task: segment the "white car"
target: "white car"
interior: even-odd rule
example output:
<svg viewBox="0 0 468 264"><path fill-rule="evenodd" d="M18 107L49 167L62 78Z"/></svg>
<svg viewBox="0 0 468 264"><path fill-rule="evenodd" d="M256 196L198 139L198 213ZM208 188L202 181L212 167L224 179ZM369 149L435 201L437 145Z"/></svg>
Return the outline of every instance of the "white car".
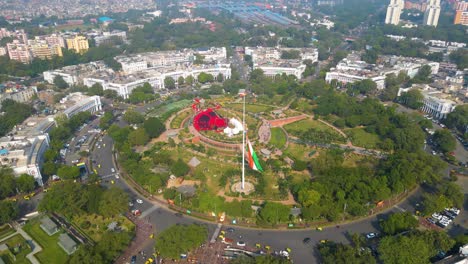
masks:
<svg viewBox="0 0 468 264"><path fill-rule="evenodd" d="M116 174L115 177L117 179L119 179L120 178L118 174Z"/></svg>
<svg viewBox="0 0 468 264"><path fill-rule="evenodd" d="M366 238L369 239L375 238L377 235L376 233L372 232L367 234L366 233Z"/></svg>
<svg viewBox="0 0 468 264"><path fill-rule="evenodd" d="M140 199L136 199L136 201L138 204L142 204L143 202L144 201Z"/></svg>
<svg viewBox="0 0 468 264"><path fill-rule="evenodd" d="M129 202L128 206L129 205L131 208L134 204L131 202Z"/></svg>
<svg viewBox="0 0 468 264"><path fill-rule="evenodd" d="M241 247L245 247L246 245L246 243L242 241L238 241L237 244L237 246Z"/></svg>
<svg viewBox="0 0 468 264"><path fill-rule="evenodd" d="M115 173L115 169L113 168L111 168L111 172L114 173Z"/></svg>

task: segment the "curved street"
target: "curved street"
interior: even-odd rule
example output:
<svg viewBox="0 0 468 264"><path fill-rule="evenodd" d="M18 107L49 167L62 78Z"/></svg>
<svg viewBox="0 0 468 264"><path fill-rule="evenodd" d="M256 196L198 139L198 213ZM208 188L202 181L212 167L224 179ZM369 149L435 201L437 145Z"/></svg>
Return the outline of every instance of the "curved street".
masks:
<svg viewBox="0 0 468 264"><path fill-rule="evenodd" d="M231 226L236 230L232 233L227 233L227 237L231 238L237 241L241 240L246 242L248 246L254 247L256 243L271 246L273 251L283 250L287 247L292 248L292 258L295 263L318 263L318 255L314 250L315 244L324 239L340 242L349 243L349 238L348 233L365 233L378 231L378 219L391 212L406 211L415 213L415 206L421 195L422 191L417 190L414 194L400 204L389 209L383 214L364 219L337 227L324 228L322 232L307 230L271 230L253 229ZM114 173L112 173L112 168L116 169L112 157L112 139L107 135L102 138L101 148L95 148L91 156L101 167L97 169L103 180L104 185L111 186L111 180L115 182L115 185L121 188L129 194L131 200L142 199L144 204L134 203L133 209L138 209L142 211L140 218L152 224L156 234L175 224L184 224L197 223L207 225L209 232L209 240L213 234L217 226L215 223L210 223L184 215L177 215L172 211L167 209L165 205L161 205L146 199L129 186L122 177L116 178ZM139 251L144 250L148 255L153 252L154 242L148 238L149 241L140 246ZM306 245L302 242L305 237L311 237L311 243ZM139 257L137 263L144 263L144 261ZM138 252L133 253L138 256Z"/></svg>

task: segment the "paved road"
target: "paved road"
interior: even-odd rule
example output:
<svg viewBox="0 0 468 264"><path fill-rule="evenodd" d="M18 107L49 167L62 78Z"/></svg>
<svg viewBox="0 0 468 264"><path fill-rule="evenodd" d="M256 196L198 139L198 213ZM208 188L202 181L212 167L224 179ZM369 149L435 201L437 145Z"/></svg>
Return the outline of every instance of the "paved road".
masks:
<svg viewBox="0 0 468 264"><path fill-rule="evenodd" d="M378 231L378 219L384 216L379 214L376 218L367 219L354 223L340 226L340 228L333 227L324 229L322 232L301 230L291 231L254 230L250 229L235 227L236 231L232 234L228 234L229 237L237 241L241 239L249 245L254 245L258 243L271 246L272 250L282 250L287 247L292 249L292 257L295 263L317 263L317 257L313 249L313 245L324 239L332 240L342 242L349 242L346 232L357 233L361 233L374 232ZM155 208L151 203L132 190L121 178L117 179L113 179L116 185L127 192L134 203L133 209L140 209L143 213L143 219L151 223L155 228L157 234L175 224L182 224L199 223L207 226L209 231L207 241L211 238L216 227L215 223L208 223L186 216L176 216L174 212L168 210L163 207L159 207ZM102 167L98 171L100 175L108 175L114 167L111 154L112 146L112 141L108 136L104 136L103 141L107 146L100 149L96 149L92 156ZM398 212L402 210L415 211L415 206L422 191L418 191L412 198L405 201L397 207L391 209L391 212ZM305 237L309 237L313 240L309 245L305 245L301 242ZM153 244L150 244L144 249L147 254L153 251ZM138 198L144 201L141 205L134 202ZM111 186L111 182L102 182L107 186ZM143 263L142 259L138 257L138 263Z"/></svg>

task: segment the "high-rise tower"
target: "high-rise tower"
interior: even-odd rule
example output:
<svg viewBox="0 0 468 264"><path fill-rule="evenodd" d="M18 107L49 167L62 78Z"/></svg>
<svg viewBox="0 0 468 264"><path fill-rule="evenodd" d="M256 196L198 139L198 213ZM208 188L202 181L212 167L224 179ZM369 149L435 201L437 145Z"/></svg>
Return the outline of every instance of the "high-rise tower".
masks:
<svg viewBox="0 0 468 264"><path fill-rule="evenodd" d="M404 6L404 1L402 0L390 0L389 7L388 5L385 22L387 24L399 25L398 24L400 20L401 11L403 10Z"/></svg>
<svg viewBox="0 0 468 264"><path fill-rule="evenodd" d="M433 26L436 27L438 23L439 18L441 9L440 6L440 0L428 0L427 5L426 11L425 12L423 25Z"/></svg>

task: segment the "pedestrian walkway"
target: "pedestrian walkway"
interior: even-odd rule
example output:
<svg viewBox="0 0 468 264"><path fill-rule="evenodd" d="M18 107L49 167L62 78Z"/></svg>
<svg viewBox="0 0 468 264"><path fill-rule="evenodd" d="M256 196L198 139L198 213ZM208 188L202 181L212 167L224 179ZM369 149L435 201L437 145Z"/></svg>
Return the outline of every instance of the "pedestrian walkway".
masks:
<svg viewBox="0 0 468 264"><path fill-rule="evenodd" d="M16 232L0 240L0 242L1 242L5 241L14 236L20 234L30 245L33 251L29 253L26 257L32 264L40 264L40 263L36 258L34 255L39 252L42 251L42 247L38 244L25 232L22 229L18 224L14 224L13 227L16 231Z"/></svg>
<svg viewBox="0 0 468 264"><path fill-rule="evenodd" d="M210 243L214 243L216 242L216 238L217 238L220 232L222 225L221 223L218 223L217 227L213 234L212 239L211 237Z"/></svg>
<svg viewBox="0 0 468 264"><path fill-rule="evenodd" d="M142 213L139 217L141 219L142 219L149 215L153 212L159 208L160 208L160 206L153 204L153 206Z"/></svg>

